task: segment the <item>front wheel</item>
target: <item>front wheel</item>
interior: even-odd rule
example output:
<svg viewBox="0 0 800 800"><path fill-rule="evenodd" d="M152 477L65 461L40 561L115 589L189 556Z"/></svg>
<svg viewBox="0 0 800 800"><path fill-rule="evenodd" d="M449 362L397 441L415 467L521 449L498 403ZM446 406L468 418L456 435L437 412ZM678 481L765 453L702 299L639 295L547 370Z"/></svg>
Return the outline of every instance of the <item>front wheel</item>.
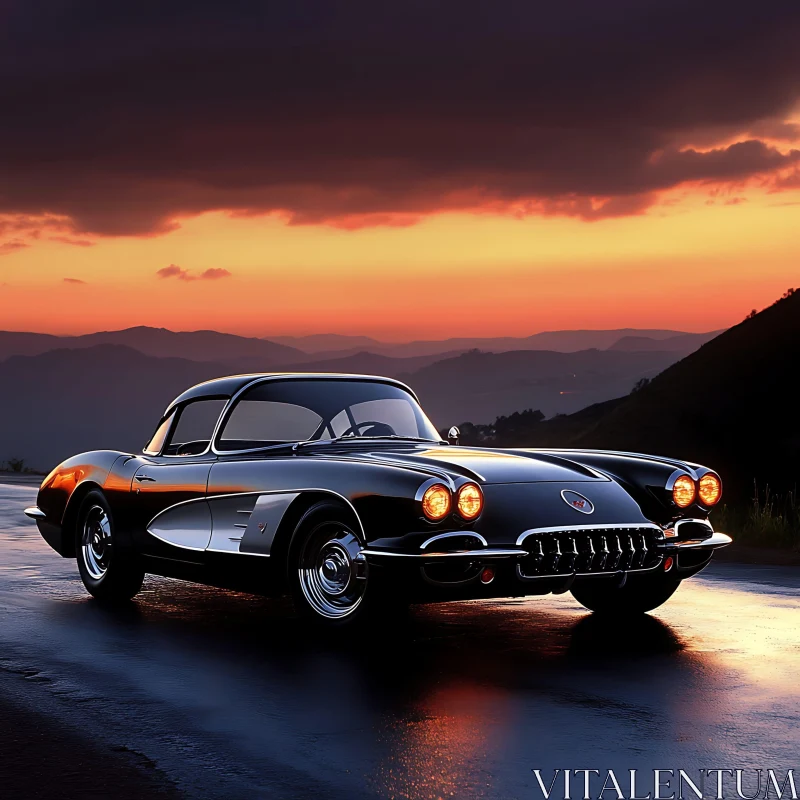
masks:
<svg viewBox="0 0 800 800"><path fill-rule="evenodd" d="M133 598L142 587L144 572L134 555L121 548L115 538L113 520L105 495L98 491L92 491L84 499L79 512L76 534L77 563L81 579L88 592L98 600L108 603L123 603Z"/></svg>
<svg viewBox="0 0 800 800"><path fill-rule="evenodd" d="M363 546L350 512L339 504L325 501L316 504L306 511L295 529L289 548L289 580L295 607L306 619L322 627L333 628L349 627L401 606L396 600L392 600L371 581L367 564L359 555Z"/></svg>
<svg viewBox="0 0 800 800"><path fill-rule="evenodd" d="M647 576L638 576L634 579L629 578L625 585L620 587L605 580L592 580L573 586L571 593L578 602L591 611L601 613L638 614L650 611L660 606L674 594L681 582L678 577L662 574Z"/></svg>

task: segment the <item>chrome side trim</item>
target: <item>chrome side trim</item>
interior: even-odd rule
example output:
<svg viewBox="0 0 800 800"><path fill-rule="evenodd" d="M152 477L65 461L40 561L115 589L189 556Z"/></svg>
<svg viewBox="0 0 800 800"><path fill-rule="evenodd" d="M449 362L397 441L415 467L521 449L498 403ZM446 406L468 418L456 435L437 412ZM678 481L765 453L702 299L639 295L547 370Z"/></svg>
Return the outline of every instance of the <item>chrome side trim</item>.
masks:
<svg viewBox="0 0 800 800"><path fill-rule="evenodd" d="M531 535L538 534L557 533L575 531L610 531L648 528L657 531L663 539L663 529L654 523L644 522L642 523L598 523L593 525L561 526L538 528L530 529L523 532L518 538L516 542L517 546L522 545L525 538Z"/></svg>
<svg viewBox="0 0 800 800"><path fill-rule="evenodd" d="M351 501L344 496L332 490L314 487L296 489L289 492L285 490L272 490L216 494L192 499L179 502L158 513L147 525L147 532L162 541L175 547L192 551L231 554L252 555L262 557L269 557L269 553L247 552L240 552L213 548L209 547L203 548L190 547L185 545L178 545L159 536L150 529L153 523L162 515L180 506L203 503L210 503L217 499L238 497L283 494L291 493L297 495L306 492L317 492L332 495L346 504L352 511L358 526L362 542L366 543L366 536L361 519ZM236 513L252 513L238 511Z"/></svg>
<svg viewBox="0 0 800 800"><path fill-rule="evenodd" d="M464 531L462 532L451 532L439 534L432 537L423 542L420 546L420 550L424 550L427 546L435 541L439 541L451 537L459 537L470 536L477 539L486 547L488 547L488 541L481 535L472 531Z"/></svg>
<svg viewBox="0 0 800 800"><path fill-rule="evenodd" d="M178 503L159 512L146 526L146 532L153 537L174 547L201 552L209 546L212 534L212 520L211 511L204 497Z"/></svg>
<svg viewBox="0 0 800 800"><path fill-rule="evenodd" d="M36 506L24 509L24 514L28 517L35 520L38 519L45 519L47 515L43 511Z"/></svg>
<svg viewBox="0 0 800 800"><path fill-rule="evenodd" d="M470 558L497 557L521 557L529 555L527 551L519 549L485 549L464 551L446 552L416 553L405 553L365 549L361 551L363 555L396 557L417 559L440 558L453 558L466 557Z"/></svg>
<svg viewBox="0 0 800 800"><path fill-rule="evenodd" d="M225 555L250 556L265 558L270 558L270 553L258 553L248 552L244 553L237 551L206 548L204 552L208 553L212 553ZM232 538L231 541L235 541Z"/></svg>

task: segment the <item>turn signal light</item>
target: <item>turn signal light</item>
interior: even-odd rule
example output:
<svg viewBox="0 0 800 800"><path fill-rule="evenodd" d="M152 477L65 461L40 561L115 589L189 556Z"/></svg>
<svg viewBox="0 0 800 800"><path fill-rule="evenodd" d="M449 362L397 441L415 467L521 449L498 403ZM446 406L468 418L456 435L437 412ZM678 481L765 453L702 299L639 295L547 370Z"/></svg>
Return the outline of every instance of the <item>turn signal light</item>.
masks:
<svg viewBox="0 0 800 800"><path fill-rule="evenodd" d="M698 493L701 501L708 506L712 506L718 503L721 498L722 491L721 482L718 476L712 473L707 473L700 479Z"/></svg>
<svg viewBox="0 0 800 800"><path fill-rule="evenodd" d="M473 483L467 483L459 489L457 496L457 508L459 513L464 519L469 520L475 519L482 512L483 500L483 496L479 487Z"/></svg>
<svg viewBox="0 0 800 800"><path fill-rule="evenodd" d="M435 521L441 520L450 512L451 506L451 495L449 490L444 485L438 484L434 484L425 491L422 500L422 506L423 512L428 519Z"/></svg>
<svg viewBox="0 0 800 800"><path fill-rule="evenodd" d="M673 488L673 499L676 505L681 508L686 508L694 502L696 494L696 487L694 481L687 475L681 475L675 482Z"/></svg>

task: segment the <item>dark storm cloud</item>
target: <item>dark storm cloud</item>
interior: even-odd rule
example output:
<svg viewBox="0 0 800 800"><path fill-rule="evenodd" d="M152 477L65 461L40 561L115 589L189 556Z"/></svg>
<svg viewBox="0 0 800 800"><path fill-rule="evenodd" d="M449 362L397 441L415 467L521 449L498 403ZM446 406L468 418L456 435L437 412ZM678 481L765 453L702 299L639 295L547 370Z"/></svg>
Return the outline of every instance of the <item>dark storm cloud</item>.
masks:
<svg viewBox="0 0 800 800"><path fill-rule="evenodd" d="M578 0L549 4L504 0L490 2L320 3L127 3L6 0L0 7L0 174L0 213L67 215L79 232L154 234L171 228L173 217L220 207L247 214L280 209L295 222L412 222L420 213L445 208L504 207L593 217L639 212L652 202L655 192L688 181L737 181L792 165L800 154L764 142L791 140L797 130L786 118L800 97L800 4L795 0L759 3L670 0Z"/></svg>

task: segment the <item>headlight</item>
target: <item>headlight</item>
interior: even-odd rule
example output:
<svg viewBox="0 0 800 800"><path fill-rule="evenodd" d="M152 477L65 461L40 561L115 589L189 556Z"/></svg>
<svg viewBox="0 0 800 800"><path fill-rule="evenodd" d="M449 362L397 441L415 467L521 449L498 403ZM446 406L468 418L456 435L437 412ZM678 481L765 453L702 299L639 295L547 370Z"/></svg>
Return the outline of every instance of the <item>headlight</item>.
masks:
<svg viewBox="0 0 800 800"><path fill-rule="evenodd" d="M451 494L448 488L440 484L434 484L427 489L424 494L422 500L422 508L425 515L428 519L436 521L443 519L450 512L451 506Z"/></svg>
<svg viewBox="0 0 800 800"><path fill-rule="evenodd" d="M707 473L700 479L698 493L701 501L708 506L712 506L718 503L721 498L722 490L721 481L719 477L712 473Z"/></svg>
<svg viewBox="0 0 800 800"><path fill-rule="evenodd" d="M475 484L471 483L467 483L458 490L457 497L457 508L459 513L464 519L469 520L475 519L481 512L483 504L483 497L480 488Z"/></svg>
<svg viewBox="0 0 800 800"><path fill-rule="evenodd" d="M696 494L696 487L694 481L687 475L682 475L675 481L672 492L674 501L677 506L681 508L686 508L694 502Z"/></svg>

